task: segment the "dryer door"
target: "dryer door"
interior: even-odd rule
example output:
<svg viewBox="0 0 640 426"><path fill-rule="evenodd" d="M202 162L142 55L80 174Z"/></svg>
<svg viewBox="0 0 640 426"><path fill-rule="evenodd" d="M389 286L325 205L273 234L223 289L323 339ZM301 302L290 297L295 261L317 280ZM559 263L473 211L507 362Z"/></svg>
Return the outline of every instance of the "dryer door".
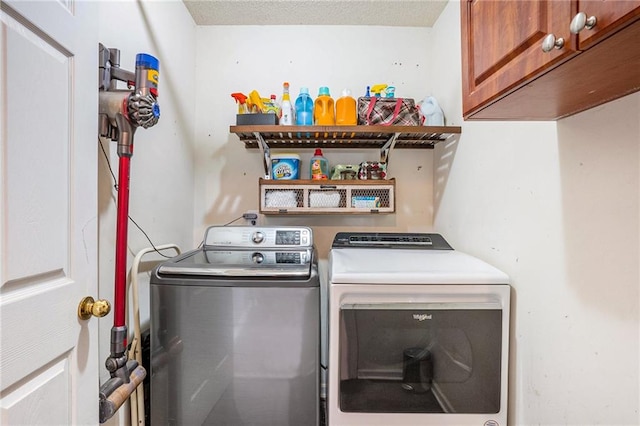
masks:
<svg viewBox="0 0 640 426"><path fill-rule="evenodd" d="M456 304L448 303L376 303L342 305L340 311L340 376L339 405L343 412L449 413L499 413L501 396L502 335L502 309L499 303Z"/></svg>

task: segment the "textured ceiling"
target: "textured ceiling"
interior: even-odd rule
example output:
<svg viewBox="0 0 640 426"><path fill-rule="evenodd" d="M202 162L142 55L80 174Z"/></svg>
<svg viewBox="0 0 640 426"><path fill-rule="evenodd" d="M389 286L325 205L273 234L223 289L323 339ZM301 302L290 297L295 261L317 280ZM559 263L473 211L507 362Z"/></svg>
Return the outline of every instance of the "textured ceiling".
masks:
<svg viewBox="0 0 640 426"><path fill-rule="evenodd" d="M358 25L424 27L432 27L449 0L342 0L338 1L328 0L263 0L259 1L229 0L183 0L183 1L197 25Z"/></svg>

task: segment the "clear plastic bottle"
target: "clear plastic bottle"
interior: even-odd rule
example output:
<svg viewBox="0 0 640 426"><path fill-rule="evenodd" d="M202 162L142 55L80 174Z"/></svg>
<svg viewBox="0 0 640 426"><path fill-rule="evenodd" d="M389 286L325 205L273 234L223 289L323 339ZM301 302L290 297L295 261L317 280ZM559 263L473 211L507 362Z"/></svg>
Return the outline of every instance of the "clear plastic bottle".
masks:
<svg viewBox="0 0 640 426"><path fill-rule="evenodd" d="M301 87L300 93L295 102L295 121L296 125L301 126L308 126L313 125L313 115L314 103L310 95L307 87Z"/></svg>
<svg viewBox="0 0 640 426"><path fill-rule="evenodd" d="M324 157L321 149L316 147L315 152L310 161L310 176L312 180L327 180L329 175L329 165L328 160Z"/></svg>
<svg viewBox="0 0 640 426"><path fill-rule="evenodd" d="M282 103L280 107L280 125L293 125L294 121L293 113L294 115L293 107L290 100L289 89L289 83L284 81L283 88L283 92Z"/></svg>
<svg viewBox="0 0 640 426"><path fill-rule="evenodd" d="M314 125L327 125L331 126L336 124L334 102L333 98L331 98L328 87L320 87L319 94L314 103Z"/></svg>
<svg viewBox="0 0 640 426"><path fill-rule="evenodd" d="M357 108L356 101L351 95L350 90L344 89L341 97L337 99L336 104L336 125L357 125Z"/></svg>

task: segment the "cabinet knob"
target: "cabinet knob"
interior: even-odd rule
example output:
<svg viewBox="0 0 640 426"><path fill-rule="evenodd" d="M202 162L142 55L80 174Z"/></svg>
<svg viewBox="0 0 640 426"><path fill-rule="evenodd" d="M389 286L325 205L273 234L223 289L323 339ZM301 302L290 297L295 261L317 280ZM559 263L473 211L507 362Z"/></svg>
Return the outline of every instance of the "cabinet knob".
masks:
<svg viewBox="0 0 640 426"><path fill-rule="evenodd" d="M564 38L560 37L556 39L555 34L551 33L544 37L542 44L542 48L543 52L547 53L553 50L554 48L558 50L564 48Z"/></svg>
<svg viewBox="0 0 640 426"><path fill-rule="evenodd" d="M577 34L586 28L586 29L590 30L596 26L597 20L596 16L590 16L588 19L587 16L584 12L578 12L572 20L570 24L570 32L573 34Z"/></svg>

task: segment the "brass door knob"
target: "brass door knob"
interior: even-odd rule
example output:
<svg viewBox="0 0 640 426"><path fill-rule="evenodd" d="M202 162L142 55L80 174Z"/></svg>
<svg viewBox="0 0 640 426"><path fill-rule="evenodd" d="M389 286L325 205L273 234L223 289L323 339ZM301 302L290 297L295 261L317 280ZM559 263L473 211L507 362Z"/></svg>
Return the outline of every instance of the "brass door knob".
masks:
<svg viewBox="0 0 640 426"><path fill-rule="evenodd" d="M98 317L104 317L109 313L111 308L110 303L106 300L95 300L90 296L86 296L88 297L83 298L78 307L78 317L83 320L88 320L92 315Z"/></svg>

